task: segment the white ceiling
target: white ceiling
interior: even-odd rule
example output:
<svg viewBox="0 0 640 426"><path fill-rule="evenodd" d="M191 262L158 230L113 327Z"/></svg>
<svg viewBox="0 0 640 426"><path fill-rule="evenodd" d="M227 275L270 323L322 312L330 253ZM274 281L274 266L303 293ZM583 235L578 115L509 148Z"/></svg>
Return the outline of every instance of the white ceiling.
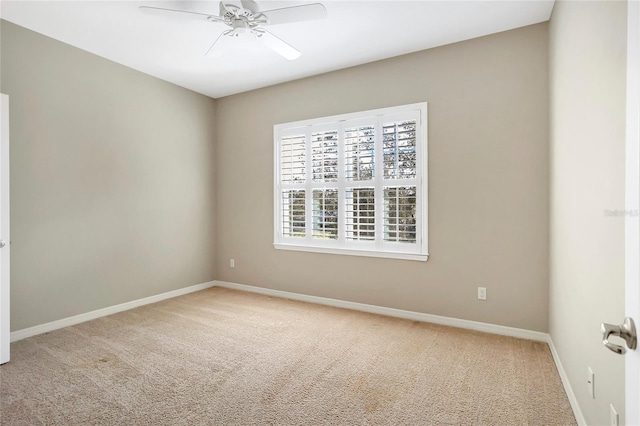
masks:
<svg viewBox="0 0 640 426"><path fill-rule="evenodd" d="M302 52L302 56L293 62L285 59L251 39L227 39L223 57L203 56L211 44L226 27L218 23L145 15L137 7L144 5L218 14L219 1L1 1L1 18L156 77L215 98L438 46L546 21L550 18L554 0L451 1L396 1L362 0L356 1L320 0L326 7L329 16L324 20L269 26L270 31ZM258 1L261 11L318 1Z"/></svg>

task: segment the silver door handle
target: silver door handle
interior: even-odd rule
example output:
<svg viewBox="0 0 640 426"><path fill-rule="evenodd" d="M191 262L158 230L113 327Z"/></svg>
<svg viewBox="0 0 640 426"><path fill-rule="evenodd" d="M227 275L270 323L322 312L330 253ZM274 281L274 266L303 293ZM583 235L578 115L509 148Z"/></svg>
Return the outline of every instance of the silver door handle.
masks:
<svg viewBox="0 0 640 426"><path fill-rule="evenodd" d="M5 240L0 240L0 248L1 248L5 247L6 243Z"/></svg>
<svg viewBox="0 0 640 426"><path fill-rule="evenodd" d="M629 349L633 350L637 348L637 338L635 325L633 321L630 317L626 317L623 324L619 326L605 323L601 323L601 331L603 334L603 344L612 351L618 354L625 354L627 349L620 345L615 344L608 341L610 336L617 336L624 339Z"/></svg>

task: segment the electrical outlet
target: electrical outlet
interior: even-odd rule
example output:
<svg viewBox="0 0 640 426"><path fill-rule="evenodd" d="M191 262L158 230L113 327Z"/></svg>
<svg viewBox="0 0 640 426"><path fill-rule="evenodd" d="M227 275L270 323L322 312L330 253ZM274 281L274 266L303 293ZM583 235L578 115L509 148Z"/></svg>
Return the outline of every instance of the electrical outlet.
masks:
<svg viewBox="0 0 640 426"><path fill-rule="evenodd" d="M478 299L481 300L486 300L487 298L487 289L484 287L478 287Z"/></svg>
<svg viewBox="0 0 640 426"><path fill-rule="evenodd" d="M234 259L230 259L230 267L233 268L235 267L235 261Z"/></svg>
<svg viewBox="0 0 640 426"><path fill-rule="evenodd" d="M595 399L595 391L594 374L590 367L588 367L588 369L587 380L589 393L592 399Z"/></svg>
<svg viewBox="0 0 640 426"><path fill-rule="evenodd" d="M610 425L613 426L619 426L619 416L617 412L612 404L610 404Z"/></svg>

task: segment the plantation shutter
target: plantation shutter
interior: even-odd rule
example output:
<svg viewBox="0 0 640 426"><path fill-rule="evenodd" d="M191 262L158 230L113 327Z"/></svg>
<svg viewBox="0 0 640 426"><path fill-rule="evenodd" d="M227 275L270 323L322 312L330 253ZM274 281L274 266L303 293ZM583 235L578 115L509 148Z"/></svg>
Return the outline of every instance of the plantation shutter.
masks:
<svg viewBox="0 0 640 426"><path fill-rule="evenodd" d="M275 248L426 260L426 128L422 120L426 118L426 103L274 126L276 168L275 173Z"/></svg>

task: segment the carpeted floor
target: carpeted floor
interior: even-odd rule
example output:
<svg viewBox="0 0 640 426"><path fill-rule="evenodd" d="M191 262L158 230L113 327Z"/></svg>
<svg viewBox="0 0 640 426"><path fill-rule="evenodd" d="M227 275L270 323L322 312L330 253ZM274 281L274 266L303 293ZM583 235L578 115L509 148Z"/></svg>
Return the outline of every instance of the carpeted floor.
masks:
<svg viewBox="0 0 640 426"><path fill-rule="evenodd" d="M575 421L547 344L257 295L221 288L213 288L12 343L12 361L0 367L0 424L5 425L390 425L574 425Z"/></svg>

